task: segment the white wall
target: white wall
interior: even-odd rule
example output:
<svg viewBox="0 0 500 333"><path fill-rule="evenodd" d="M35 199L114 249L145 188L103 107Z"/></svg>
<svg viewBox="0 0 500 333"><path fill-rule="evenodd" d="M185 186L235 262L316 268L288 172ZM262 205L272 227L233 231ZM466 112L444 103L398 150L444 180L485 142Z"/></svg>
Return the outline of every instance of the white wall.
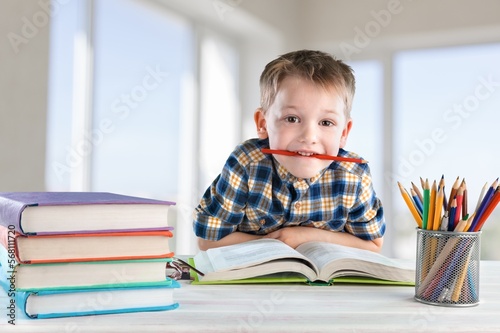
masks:
<svg viewBox="0 0 500 333"><path fill-rule="evenodd" d="M0 5L0 159L0 191L44 190L46 112L47 107L48 54L49 44L49 16L39 5L37 1L23 0L1 0Z"/></svg>
<svg viewBox="0 0 500 333"><path fill-rule="evenodd" d="M278 30L283 32L286 38L285 45L289 48L318 48L337 53L342 52L338 45L343 42L354 45L358 42L363 42L361 35L366 34L369 40L366 47L362 47L363 51L352 58L363 58L369 56L374 50L387 49L454 45L459 44L500 41L500 2L493 0L476 1L472 0L348 0L271 0L231 1L240 3L242 9L247 10Z"/></svg>

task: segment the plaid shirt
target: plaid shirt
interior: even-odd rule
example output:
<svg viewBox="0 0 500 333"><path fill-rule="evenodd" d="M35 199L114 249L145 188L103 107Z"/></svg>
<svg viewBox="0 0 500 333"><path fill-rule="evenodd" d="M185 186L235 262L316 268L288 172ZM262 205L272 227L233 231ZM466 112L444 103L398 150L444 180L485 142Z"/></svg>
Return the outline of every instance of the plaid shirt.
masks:
<svg viewBox="0 0 500 333"><path fill-rule="evenodd" d="M306 226L335 231L344 231L366 240L370 240L382 237L385 231L385 224L381 202L375 195L368 165L334 161L318 175L309 179L303 179L293 176L270 155L262 153L260 149L269 147L268 140L251 139L237 146L229 157L221 173L206 191L194 213L193 229L196 235L204 239L216 241L235 231L263 235L283 227L296 226ZM340 148L339 156L359 157Z"/></svg>

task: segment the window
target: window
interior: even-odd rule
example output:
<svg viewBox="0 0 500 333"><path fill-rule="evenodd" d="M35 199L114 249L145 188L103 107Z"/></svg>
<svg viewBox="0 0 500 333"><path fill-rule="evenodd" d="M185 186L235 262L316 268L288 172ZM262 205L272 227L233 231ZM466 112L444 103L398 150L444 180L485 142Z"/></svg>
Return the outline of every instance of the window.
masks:
<svg viewBox="0 0 500 333"><path fill-rule="evenodd" d="M193 253L196 246L191 226L192 212L199 199L199 177L204 179L214 174L198 174L198 164L203 163L211 171L222 167L221 159L238 141L238 51L229 41L211 32L200 34L194 23L168 10L162 5L132 0L87 1L78 0L61 7L52 24L50 103L48 120L47 191L103 191L175 201L171 220L176 232L170 246L178 254ZM217 148L213 147L214 134L219 144Z"/></svg>
<svg viewBox="0 0 500 333"><path fill-rule="evenodd" d="M394 59L394 144L393 177L409 187L412 181L420 185L419 177L438 180L444 174L448 193L456 177L466 178L470 206L469 213L473 210L481 189L487 181L490 185L499 175L499 167L500 160L495 149L496 132L500 121L500 69L497 65L500 54L500 44L406 51L397 53ZM414 249L404 245L415 243L407 239L415 234L407 225L415 224L401 197L396 195L394 201L396 226L401 225L397 248L407 252L404 256L413 257ZM491 220L498 219L498 212L493 212L482 236L482 259L499 259L498 251L494 250L495 238L500 234L500 225ZM403 230L410 231L412 235L402 235Z"/></svg>
<svg viewBox="0 0 500 333"><path fill-rule="evenodd" d="M133 1L113 1L96 1L95 13L94 56L94 73L93 132L100 137L95 140L92 158L91 175L91 190L96 191L113 191L119 193L132 193L149 197L168 198L175 198L178 191L179 158L180 153L179 144L183 135L180 131L180 119L183 91L183 84L193 73L193 34L190 24L166 12L154 10Z"/></svg>
<svg viewBox="0 0 500 333"><path fill-rule="evenodd" d="M381 64L376 61L359 61L350 63L355 73L356 79L356 92L353 103L351 114L353 121L353 126L346 145L346 149L354 152L360 155L369 162L371 172L375 189L379 197L383 196L383 155L384 151L383 144L383 69Z"/></svg>
<svg viewBox="0 0 500 333"><path fill-rule="evenodd" d="M221 171L226 160L240 139L238 135L239 126L233 126L240 123L240 114L238 98L238 83L234 73L238 73L238 58L236 52L223 41L207 33L204 37L201 44L201 75L200 83L201 89L200 122L203 126L200 130L200 182L199 195L203 194L208 186Z"/></svg>

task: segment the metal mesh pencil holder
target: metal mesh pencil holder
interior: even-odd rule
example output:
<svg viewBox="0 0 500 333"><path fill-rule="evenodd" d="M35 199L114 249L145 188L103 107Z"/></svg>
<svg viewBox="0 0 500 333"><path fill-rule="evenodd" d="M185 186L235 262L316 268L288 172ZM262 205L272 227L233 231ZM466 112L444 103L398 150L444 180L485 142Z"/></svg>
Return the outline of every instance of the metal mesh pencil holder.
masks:
<svg viewBox="0 0 500 333"><path fill-rule="evenodd" d="M476 306L479 302L480 243L481 232L457 232L437 231L417 229L417 244L415 290L415 299L420 302L428 304L453 307L458 306Z"/></svg>

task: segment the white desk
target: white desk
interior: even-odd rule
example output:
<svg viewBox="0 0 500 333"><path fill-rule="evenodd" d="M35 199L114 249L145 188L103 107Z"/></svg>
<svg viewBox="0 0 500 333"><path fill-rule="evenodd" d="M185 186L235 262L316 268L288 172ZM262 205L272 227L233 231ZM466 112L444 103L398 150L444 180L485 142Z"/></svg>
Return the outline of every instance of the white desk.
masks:
<svg viewBox="0 0 500 333"><path fill-rule="evenodd" d="M17 317L15 328L8 324L5 314L6 294L0 294L0 332L7 332L200 332L447 332L500 332L500 262L483 261L481 265L480 280L480 305L473 307L444 307L422 304L413 299L414 287L373 286L355 285L338 285L330 287L316 287L305 285L255 285L195 286L184 282L181 289L176 290L176 298L180 304L179 308L173 311L41 320L31 320Z"/></svg>

